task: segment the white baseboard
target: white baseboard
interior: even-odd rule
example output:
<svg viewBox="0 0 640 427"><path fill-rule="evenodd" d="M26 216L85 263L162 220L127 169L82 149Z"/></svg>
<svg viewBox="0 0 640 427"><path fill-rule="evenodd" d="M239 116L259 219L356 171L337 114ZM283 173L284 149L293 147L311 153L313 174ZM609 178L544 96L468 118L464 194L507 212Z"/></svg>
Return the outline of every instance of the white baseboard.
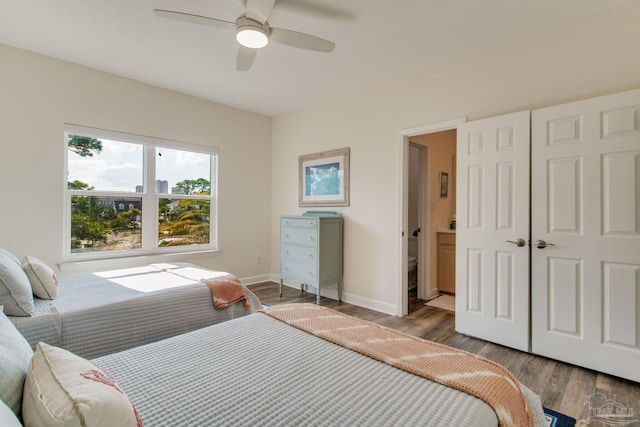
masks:
<svg viewBox="0 0 640 427"><path fill-rule="evenodd" d="M265 275L252 276L250 277L240 278L240 281L245 285L251 285L253 284L274 281L272 278L274 276L270 274L263 274Z"/></svg>
<svg viewBox="0 0 640 427"><path fill-rule="evenodd" d="M389 304L347 293L343 291L342 296L342 301L350 304L369 309L386 314L394 316L396 315L396 309L395 305ZM332 299L338 300L337 285L328 285L325 287L321 288L321 296ZM300 285L292 283L284 282L287 287L300 291ZM315 287L307 285L305 290L315 295L317 291ZM280 279L278 275L273 275L271 281L279 283Z"/></svg>

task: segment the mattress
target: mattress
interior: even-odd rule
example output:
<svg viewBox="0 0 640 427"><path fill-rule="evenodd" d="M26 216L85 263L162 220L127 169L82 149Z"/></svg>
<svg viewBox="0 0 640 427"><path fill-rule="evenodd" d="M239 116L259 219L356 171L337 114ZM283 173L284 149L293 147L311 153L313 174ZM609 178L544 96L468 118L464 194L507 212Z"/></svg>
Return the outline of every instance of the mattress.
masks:
<svg viewBox="0 0 640 427"><path fill-rule="evenodd" d="M95 359L94 363L113 376L137 408L143 424L152 426L241 425L279 426L287 425L326 426L378 426L401 425L446 426L456 425L497 426L497 417L492 408L475 397L395 368L287 325L262 313L247 316L162 341ZM523 386L537 426L547 426L539 398Z"/></svg>
<svg viewBox="0 0 640 427"><path fill-rule="evenodd" d="M203 269L191 264L180 263L176 264L156 264L140 267L71 276L61 277L58 295L54 300L35 299L34 317L9 317L32 346L41 341L64 348L85 358L91 358L152 342L252 313L262 307L259 299L245 286L245 293L251 305L251 309L244 309L242 301L224 310L215 310L209 288L199 280L227 273Z"/></svg>

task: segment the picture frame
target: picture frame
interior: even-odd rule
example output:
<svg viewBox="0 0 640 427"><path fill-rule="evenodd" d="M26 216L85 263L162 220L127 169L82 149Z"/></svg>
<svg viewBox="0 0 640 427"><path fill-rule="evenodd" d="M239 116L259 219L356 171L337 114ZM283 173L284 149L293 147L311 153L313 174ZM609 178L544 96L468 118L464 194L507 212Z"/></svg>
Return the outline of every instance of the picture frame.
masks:
<svg viewBox="0 0 640 427"><path fill-rule="evenodd" d="M350 152L349 147L299 156L299 207L318 206L349 206L350 201L349 188L349 174Z"/></svg>
<svg viewBox="0 0 640 427"><path fill-rule="evenodd" d="M447 198L448 196L448 173L446 172L440 172L439 177L440 198Z"/></svg>

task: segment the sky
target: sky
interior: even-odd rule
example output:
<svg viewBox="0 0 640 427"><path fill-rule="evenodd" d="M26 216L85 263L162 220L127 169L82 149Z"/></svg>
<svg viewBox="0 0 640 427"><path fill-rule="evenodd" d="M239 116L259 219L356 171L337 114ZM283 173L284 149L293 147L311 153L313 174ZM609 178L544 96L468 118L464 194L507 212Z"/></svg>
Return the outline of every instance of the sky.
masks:
<svg viewBox="0 0 640 427"><path fill-rule="evenodd" d="M78 180L93 186L95 190L114 191L126 191L135 192L137 185L143 185L143 145L101 139L103 148L102 152L91 157L82 157L68 150L68 181ZM156 179L167 180L170 193L172 188L177 182L187 179L193 179L204 178L210 181L210 155L164 148L157 148L158 153L156 157Z"/></svg>

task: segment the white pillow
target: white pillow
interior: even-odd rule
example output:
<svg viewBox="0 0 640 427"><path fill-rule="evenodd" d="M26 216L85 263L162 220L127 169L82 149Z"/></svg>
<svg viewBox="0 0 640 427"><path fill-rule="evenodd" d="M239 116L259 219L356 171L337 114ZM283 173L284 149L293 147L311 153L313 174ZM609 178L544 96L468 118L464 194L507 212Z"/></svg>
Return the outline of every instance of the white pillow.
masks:
<svg viewBox="0 0 640 427"><path fill-rule="evenodd" d="M26 375L33 353L30 345L4 313L0 313L0 400L4 402L18 417L21 413L23 388Z"/></svg>
<svg viewBox="0 0 640 427"><path fill-rule="evenodd" d="M0 250L0 305L4 305L4 313L10 316L32 316L34 309L33 293L27 276L21 267L19 261L16 263L17 258L5 250Z"/></svg>
<svg viewBox="0 0 640 427"><path fill-rule="evenodd" d="M29 279L33 293L39 298L51 300L56 298L58 290L58 280L53 270L43 262L37 258L26 255L21 265L26 274Z"/></svg>
<svg viewBox="0 0 640 427"><path fill-rule="evenodd" d="M3 248L0 248L0 254L1 256L6 257L14 262L19 265L20 265L20 261L19 260L14 254Z"/></svg>
<svg viewBox="0 0 640 427"><path fill-rule="evenodd" d="M22 425L16 416L11 410L4 402L0 400L0 425L4 427L22 427Z"/></svg>
<svg viewBox="0 0 640 427"><path fill-rule="evenodd" d="M33 426L43 427L52 426L61 427L65 426L120 427L141 427L142 425L132 404L113 378L89 361L63 349L38 342L25 381L22 410L23 422L26 427Z"/></svg>

